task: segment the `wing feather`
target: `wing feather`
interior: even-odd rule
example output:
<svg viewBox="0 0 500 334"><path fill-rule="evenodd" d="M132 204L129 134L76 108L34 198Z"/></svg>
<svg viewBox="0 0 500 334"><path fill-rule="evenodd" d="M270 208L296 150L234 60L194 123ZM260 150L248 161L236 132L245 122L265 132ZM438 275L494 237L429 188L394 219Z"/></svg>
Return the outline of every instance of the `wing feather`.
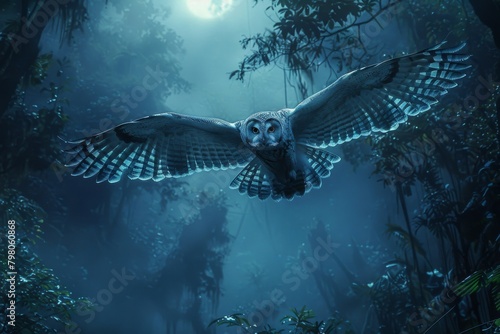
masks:
<svg viewBox="0 0 500 334"><path fill-rule="evenodd" d="M133 144L131 145L124 145L124 149L120 152L116 158L112 160L112 163L106 165L106 172L104 172L98 180L98 182L102 182L108 180L111 184L119 181L123 172L131 162L133 158L139 149L138 145Z"/></svg>
<svg viewBox="0 0 500 334"><path fill-rule="evenodd" d="M430 109L431 105L438 102L437 97L446 94L448 90L457 86L456 80L463 78L470 65L462 63L470 57L464 54L456 54L466 45L464 44L449 48L441 48L444 42L436 46L416 53L392 59L345 74L331 85L300 103L290 114L290 118L296 142L317 147L334 146L376 132L387 132L395 129L408 118Z"/></svg>
<svg viewBox="0 0 500 334"><path fill-rule="evenodd" d="M213 118L184 116L179 114L165 113L142 118L128 123L124 123L116 127L90 137L71 142L67 142L70 146L66 151L69 157L67 166L73 167L72 175L82 175L86 178L96 176L96 182L102 182L107 181L111 183L117 182L125 175L131 179L150 180L158 181L172 177L179 177L201 171L243 167L254 157L253 153L242 145L238 123L231 123Z"/></svg>

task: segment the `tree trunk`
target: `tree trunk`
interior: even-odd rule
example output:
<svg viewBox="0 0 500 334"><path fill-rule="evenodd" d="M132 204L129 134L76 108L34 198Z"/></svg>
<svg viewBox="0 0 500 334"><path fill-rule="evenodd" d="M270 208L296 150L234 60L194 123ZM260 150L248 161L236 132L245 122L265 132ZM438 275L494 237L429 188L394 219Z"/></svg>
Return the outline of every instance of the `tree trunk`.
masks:
<svg viewBox="0 0 500 334"><path fill-rule="evenodd" d="M0 56L0 69L2 69L0 76L0 107L0 118L4 115L11 103L12 99L21 80L29 71L31 67L36 61L39 54L39 49L38 45L42 34L48 23L58 13L58 8L50 7L47 6L48 0L45 0L41 5L36 7L31 13L26 16L28 12L27 5L27 1L22 1L22 5L21 12L23 16L20 18L21 24L17 33L12 33L2 40L3 45Z"/></svg>
<svg viewBox="0 0 500 334"><path fill-rule="evenodd" d="M490 28L497 48L500 49L500 5L498 1L492 0L469 0L472 6L475 13L483 24Z"/></svg>

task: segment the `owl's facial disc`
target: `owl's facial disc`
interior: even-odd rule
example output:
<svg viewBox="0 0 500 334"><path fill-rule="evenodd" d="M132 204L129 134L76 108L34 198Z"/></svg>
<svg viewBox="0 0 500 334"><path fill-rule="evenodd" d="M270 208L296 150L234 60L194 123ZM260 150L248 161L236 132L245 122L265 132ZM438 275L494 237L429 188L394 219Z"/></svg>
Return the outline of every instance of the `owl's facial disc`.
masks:
<svg viewBox="0 0 500 334"><path fill-rule="evenodd" d="M247 136L246 140L247 144L254 148L262 150L263 149L270 149L277 148L282 142L282 129L281 125L279 121L275 119L269 119L262 121L256 119L252 119L247 122Z"/></svg>

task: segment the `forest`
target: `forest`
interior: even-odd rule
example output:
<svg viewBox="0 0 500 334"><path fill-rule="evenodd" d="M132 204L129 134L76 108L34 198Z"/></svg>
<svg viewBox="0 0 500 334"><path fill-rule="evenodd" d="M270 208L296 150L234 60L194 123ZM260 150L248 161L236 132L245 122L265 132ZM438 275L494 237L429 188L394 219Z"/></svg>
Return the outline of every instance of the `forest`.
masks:
<svg viewBox="0 0 500 334"><path fill-rule="evenodd" d="M0 214L1 310L0 333L262 333L382 333L500 333L500 19L500 0L211 0L207 1L45 0L1 1L0 6ZM331 149L342 158L321 188L293 201L272 202L242 196L228 186L236 175L231 171L207 172L183 178L169 178L160 182L127 180L112 184L70 176L66 141L99 133L123 122L168 111L221 118L234 121L258 111L292 107L351 70L435 46L445 40L450 47L466 42L464 52L471 55L467 76L436 105L391 132L371 135ZM192 10L193 6L209 6L206 11Z"/></svg>

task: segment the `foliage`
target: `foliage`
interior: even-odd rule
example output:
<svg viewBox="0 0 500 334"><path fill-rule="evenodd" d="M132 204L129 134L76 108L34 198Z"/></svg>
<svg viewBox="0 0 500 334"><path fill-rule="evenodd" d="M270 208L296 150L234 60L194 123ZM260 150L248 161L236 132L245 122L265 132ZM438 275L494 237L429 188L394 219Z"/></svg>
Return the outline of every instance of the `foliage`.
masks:
<svg viewBox="0 0 500 334"><path fill-rule="evenodd" d="M306 72L308 76L321 65L325 65L327 70L333 71L335 63L340 72L345 65L349 68L355 68L362 60L366 60L367 53L362 41L360 27L372 21L400 1L392 1L386 2L374 0L344 0L340 1L320 0L309 1L291 0L272 0L266 11L268 16L274 21L273 29L242 39L240 42L243 49L252 49L251 54L244 57L237 70L230 73L230 78L234 77L242 81L247 73L271 64L280 65L284 68L293 72Z"/></svg>
<svg viewBox="0 0 500 334"><path fill-rule="evenodd" d="M39 55L35 62L31 68L31 72L24 78L25 82L25 86L33 85L33 86L42 84L46 77L53 58L53 55L50 53Z"/></svg>
<svg viewBox="0 0 500 334"><path fill-rule="evenodd" d="M330 257L341 266L350 284L343 290L330 270L320 267L313 275L328 306L351 316L350 306L367 313L363 332L387 332L388 328L400 330L412 311L434 300L448 280L467 278L455 287L470 323L463 321L460 310L442 320L448 322L443 332L467 330L476 324L496 318L499 310L498 245L500 206L499 115L494 113L498 90L481 87L479 92L492 94L472 109L459 99L468 92L477 93L476 81L451 94L430 112L413 119L411 125L385 135L367 138L361 151L355 142L342 145L346 159L356 166L372 161L384 185L396 194L408 224L403 228L399 221L388 226L388 233L397 239L404 250L380 271L381 259L369 270L357 263L351 273L333 252ZM116 15L101 15L105 1L92 3L96 20L87 21L89 7L82 1L73 1L56 18L52 37L68 40L75 36L80 38L68 47L71 63L58 59L57 52L39 55L37 47L32 63L18 67L26 70L22 75L28 91L17 90L15 106L2 118L0 129L2 188L0 211L19 222L18 265L21 273L19 287L21 304L28 306L19 313L19 318L34 332L44 332L71 324L71 312L80 306L91 307L89 302L75 300L33 251L33 242L40 239L40 226L45 215L39 206L11 188L13 184L25 181L26 173L46 171L57 154L57 137L65 125L61 81L68 80L73 91L65 91L72 104L74 124L83 124L78 117L103 130L113 124L102 122L108 118L115 122L155 112L169 95L190 88L182 78L179 60L184 51L181 38L164 23L170 12L157 10L153 2L110 2L107 7ZM470 37L469 44L486 76L490 70L484 56L489 49L487 38L467 9L466 2L439 1L271 0L266 12L274 22L273 29L242 39L242 47L252 51L229 76L243 81L246 74L267 65L277 65L290 73L311 80L322 65L329 74L364 65L374 53L363 41L360 31L368 22L377 26L379 17L401 3L408 10L398 11L396 18L414 42L406 46L413 50L433 45L443 39L460 40ZM140 296L157 309L170 310L164 317L169 330L180 320L190 322L197 333L204 333L201 304L206 296L215 310L220 295L224 260L229 251L231 238L226 228L227 205L219 198L199 197L187 200L189 209L201 213L177 222L171 222L171 204L189 197L176 192L183 185L177 181L160 188L147 183L115 189L117 194L124 190L118 202L114 224L119 224L134 236L126 246L141 244L150 258L140 263L157 274L147 297L142 288ZM326 321L316 321L313 312L303 307L282 318L284 328L276 329L268 325L258 329L241 313L213 320L211 325L236 327L247 333L351 333L351 325L337 315ZM26 58L7 52L8 36L22 28L21 14L13 3L5 2L0 5L16 18L6 24L0 47L0 74L4 74L13 60ZM143 219L129 225L126 214L137 197L125 195L125 190L143 195L147 192L154 203L148 207L150 212L159 207L147 229ZM148 67L161 70L164 76L157 88L148 91L144 100L127 102L124 98L143 83ZM40 87L49 95L47 102L30 106L28 95L37 95ZM421 204L410 224L407 199L419 197ZM56 81L45 86L56 63L61 68ZM45 1L24 1L34 13ZM177 227L178 239L165 227L164 218ZM83 23L87 23L86 35L76 35ZM375 310L379 322L369 320L370 310ZM350 296L350 288L370 301ZM419 237L424 230L429 232L427 244ZM121 260L115 255L105 256L113 264ZM82 193L65 194L71 199L81 199ZM102 192L96 198L111 207ZM422 256L410 259L408 249ZM438 270L454 273L444 279ZM301 94L307 95L305 80L301 87ZM389 252L364 249L372 254ZM475 294L481 289L487 292L483 296ZM100 235L88 243L100 241Z"/></svg>
<svg viewBox="0 0 500 334"><path fill-rule="evenodd" d="M60 38L61 43L65 41L71 42L73 40L75 31L83 29L83 25L89 18L87 9L86 4L86 0L72 0L67 5L58 7L59 12L54 23L55 30L59 32ZM49 1L44 1L45 4Z"/></svg>
<svg viewBox="0 0 500 334"><path fill-rule="evenodd" d="M21 1L20 9L18 13L19 17L18 18L19 22L26 22L35 21L38 28L40 24L34 19L38 16L42 17L42 16L52 18L52 28L56 31L59 36L61 43L65 41L70 42L73 40L75 31L82 29L84 24L89 18L85 0L75 0L64 3L54 3L48 0L39 1L31 0Z"/></svg>
<svg viewBox="0 0 500 334"><path fill-rule="evenodd" d="M69 96L73 103L72 124L78 124L78 133L70 133L70 137L82 137L106 130L113 126L128 120L165 111L165 103L171 95L189 91L190 85L181 75L180 59L184 53L183 39L168 26L169 9L150 1L142 2L111 2L106 6L102 4L94 4L93 11L98 19L88 24L91 32L68 50L71 63L67 72L72 81L74 93Z"/></svg>
<svg viewBox="0 0 500 334"><path fill-rule="evenodd" d="M483 288L490 288L490 291L496 310L500 312L500 265L497 266L489 270L480 270L476 271L454 286L453 291L459 296L463 297L477 292Z"/></svg>
<svg viewBox="0 0 500 334"><path fill-rule="evenodd" d="M293 327L293 329L287 331L288 333L305 334L349 334L354 333L349 322L339 317L332 317L324 321L313 321L315 315L313 311L304 306L299 310L293 307L291 310L291 314L286 316L281 319L281 323ZM285 329L276 329L267 324L262 330L251 324L251 322L240 313L235 313L235 314L224 316L216 319L210 322L209 327L213 325L231 327L238 327L242 329L243 333L268 334L272 334L285 333Z"/></svg>
<svg viewBox="0 0 500 334"><path fill-rule="evenodd" d="M409 225L405 229L398 225L389 225L390 233L397 236L403 245L410 246L417 253L424 255L424 248L414 234L425 228L435 237L440 257L424 257L425 263L421 263L416 257L409 261L406 254L402 260L417 274L412 278L413 284L409 285L411 294L420 298L413 299L415 305L426 305L429 301L422 268L429 269L442 266L446 272L453 268L454 276L460 278L471 274L471 268L480 268L486 270L497 263L499 251L497 237L500 232L498 225L499 186L498 147L496 136L495 114L492 112L497 93L492 91L491 97L475 109L464 108L456 104L442 109L437 108L429 115L423 115L416 118L411 122L411 126L404 126L401 130L385 136L372 138L367 141L373 151L372 161L376 164L375 173L382 176L383 184L397 194L405 216L409 216L404 202L418 190L421 194L421 205L414 218L416 229ZM467 295L484 285L484 271L474 273L465 283L459 284L459 296ZM469 324L464 323L458 328L465 329L490 321L492 314ZM496 288L490 287L493 293L488 296L496 303Z"/></svg>
<svg viewBox="0 0 500 334"><path fill-rule="evenodd" d="M63 110L62 101L58 94L59 88L52 83L49 89L51 97L46 106L40 107L36 105L28 107L21 101L17 104L4 116L0 125L0 148L3 153L0 159L0 174L11 177L18 178L24 176L29 172L47 170L56 160L59 156L59 141L57 137L62 131L65 124L68 118ZM15 151L11 148L15 147Z"/></svg>
<svg viewBox="0 0 500 334"><path fill-rule="evenodd" d="M0 34L0 82L2 89L0 96L0 117L4 115L18 95L17 89L29 83L38 84L44 79L44 74L50 62L49 55L40 55L39 43L42 35L50 23L61 40L61 45L64 40L71 41L75 30L81 29L82 25L87 19L87 8L84 0L78 0L62 3L50 0L37 1L23 0L18 6L6 8L7 24Z"/></svg>
<svg viewBox="0 0 500 334"><path fill-rule="evenodd" d="M401 226L388 223L386 232L389 236L394 237L397 241L401 248L406 249L409 247L414 247L417 252L425 258L426 257L426 253L421 243L415 236L411 235L405 230Z"/></svg>
<svg viewBox="0 0 500 334"><path fill-rule="evenodd" d="M426 0L409 0L407 6L407 10L401 11L398 16L399 23L410 25L409 33L418 49L426 48L430 45L435 45L441 42L445 38L449 41L460 41L466 39L476 31L484 31L480 23L476 16L471 14L466 2L462 2ZM479 34L475 37L482 40L486 34ZM449 29L451 25L454 29Z"/></svg>
<svg viewBox="0 0 500 334"><path fill-rule="evenodd" d="M32 37L32 34L23 33L23 24L25 31L42 30L47 26L50 21L52 28L59 36L61 43L65 41L70 42L73 40L75 31L83 29L83 25L89 18L85 0L75 0L64 3L60 2L53 2L49 0L37 1L31 0L7 2L1 4L2 14L6 16L1 20L6 22L3 32L8 39L13 40L16 44L16 37L10 34L19 34L22 39L27 35Z"/></svg>
<svg viewBox="0 0 500 334"><path fill-rule="evenodd" d="M245 327L249 328L251 326L249 321L240 313L236 313L234 314L228 315L215 319L209 323L208 327L209 327L215 324L218 326L220 326L224 325L228 327L238 326L239 327Z"/></svg>
<svg viewBox="0 0 500 334"><path fill-rule="evenodd" d="M99 25L93 27L93 33L84 45L80 46L73 55L75 60L82 62L82 66L87 69L84 79L94 82L98 86L107 85L112 86L115 91L125 92L129 93L134 86L143 85L143 78L151 73L148 68L161 71L160 85L161 89L153 88L151 94L158 99L165 98L175 93L184 92L189 89L189 85L180 75L181 67L178 59L184 54L183 39L173 30L167 24L170 11L163 6L156 5L151 1L137 3L114 3L103 9L115 20L102 20ZM79 54L84 47L84 54Z"/></svg>
<svg viewBox="0 0 500 334"><path fill-rule="evenodd" d="M424 257L425 263L416 258L409 259L406 254L399 260L408 266L415 275L409 276L413 284L409 285L414 305L425 305L430 302L424 272L433 268L443 268L444 272L452 271L456 279L471 275L473 268L486 270L497 263L499 251L497 238L500 232L498 223L499 185L498 150L495 102L498 97L498 90L484 86L488 91L485 99L474 108L468 106L459 99L453 105L446 99L431 112L412 119L409 125L403 126L395 132L382 136L369 138L366 142L372 149L371 161L375 164L374 174L380 175L384 185L396 194L406 220L409 215L405 200L419 193L420 206L413 219L414 226L407 224L406 229L398 225L390 226L391 233L416 253L423 254L424 249L416 234L422 229L429 231L434 238L438 251L432 251L436 256ZM482 314L477 309L486 306L492 301L496 305L496 295L491 286L492 294L488 294L487 298L469 297L473 301L463 301L474 305L462 313L471 319L469 323L452 319L443 320L440 325L464 330L489 323L496 313ZM476 272L469 280L469 285L460 284L462 296L478 287L485 276ZM464 82L463 92L478 90L477 86ZM394 310L389 310L390 318L395 318Z"/></svg>
<svg viewBox="0 0 500 334"><path fill-rule="evenodd" d="M138 242L146 235L151 235L144 245L147 251L147 258L141 257L135 267L140 266L144 267L143 279L129 291L134 294L133 289L136 289L135 295L146 304L153 304L162 311L162 317L170 331L174 333L180 328L191 327L194 333L212 333L205 328L208 310L216 310L222 293L223 268L225 259L229 253L231 238L227 228L227 208L226 199L220 194L211 195L202 192L195 198L180 193L180 202L175 202L182 211L178 218L169 209L168 221L159 223L157 219L148 223L147 220L138 220L137 224L141 224L141 229L148 230L141 237L134 236L133 241ZM163 225L164 229L160 236L153 240L156 230L154 225ZM138 230L130 229L130 234L137 234ZM171 233L165 233L165 229L170 229Z"/></svg>
<svg viewBox="0 0 500 334"><path fill-rule="evenodd" d="M394 193L404 216L405 228L398 222L389 224L387 232L398 241L404 252L395 255L394 266L372 283L361 284L349 278L356 292L370 297L378 318L379 332L401 329L415 310L429 303L445 286L444 278L428 273L453 272L454 279L466 277L479 268L487 271L498 263L498 244L500 208L499 116L497 109L498 88L485 82L491 78L492 52L486 54L477 52L478 70L470 76L479 80L464 80L459 89L453 91L429 112L414 118L396 131L381 135L376 135L341 146L345 157L355 168L368 162L375 165L374 174L378 175L383 185ZM293 46L295 54L323 46L319 40L315 29L307 28L305 2L287 1L273 1L267 12L275 13L276 21L272 31L242 40L243 47L254 47L254 53L244 59L239 70L232 73L238 79L243 79L243 74L269 64L281 65L286 70L294 71L301 70L302 75L312 77L309 71L315 69L314 62L297 62L301 67L288 60L288 45L303 42L307 47ZM409 1L401 4L406 10L397 10L396 21L415 43L408 46L414 50L434 45L445 38L451 41L469 40L470 52L479 49L491 49L491 40L482 31L481 24L464 1L461 5L451 5L451 1ZM465 330L482 323L488 323L495 313L485 314L478 311L481 307L486 308L491 301L496 304L495 294L490 294L483 300L471 295L470 308L463 312L472 319L470 323L452 318L441 322L441 331L451 328ZM349 58L341 58L343 62L334 63L322 62L329 71L342 70L340 64L349 65ZM423 229L427 230L436 247L428 247L419 236ZM408 203L418 196L420 205L412 220ZM355 67L366 64L368 55L353 62ZM467 100L480 99L475 106L468 105ZM351 49L362 46L357 40L350 45ZM478 285L484 275L476 274ZM339 20L339 24L348 25L352 22ZM336 304L343 305L333 293ZM347 44L337 43L337 50ZM478 89L486 93L479 98ZM478 38L471 38L473 31L477 33ZM323 294L322 285L318 283L318 288ZM310 60L315 58L313 53L308 55ZM270 44L280 45L275 50Z"/></svg>
<svg viewBox="0 0 500 334"><path fill-rule="evenodd" d="M162 283L167 287L172 281L170 275L182 266L185 271L178 280L179 286L189 288L188 296L175 309L188 305L186 319L199 327L201 311L196 309L199 298L191 299L191 292L200 295L206 294L216 304L221 293L222 265L227 249L228 235L224 228L226 222L225 218L213 223L209 234L199 219L191 222L172 223L178 230L199 227L207 240L200 240L200 252L189 252L190 245L179 244L170 233L174 228L158 219L172 219L170 203L188 198L182 189L185 182L170 179L161 186L157 184L137 183L127 189L127 182L115 192L108 188L88 196L82 206L82 199L87 195L83 186L78 192L64 190L73 182L66 179L57 186L58 196L63 195L63 199L58 203L48 190L54 175L47 172L57 160L64 160L60 153L61 143L59 136L67 138L76 134L62 135L63 130L68 131L66 109L71 101L72 124L91 124L92 129L83 129L83 136L109 128L113 123L124 122L129 117L155 113L164 108L163 102L171 95L188 89L189 85L180 75L179 57L184 53L181 37L165 24L169 11L154 7L153 1L139 2L88 2L81 9L95 20L74 20L69 12L62 9L58 11L51 29L44 31L44 47L50 48L59 37L63 40L73 39L74 43L57 47L44 54L39 54L38 41L30 40L33 49L19 51L19 56L2 47L9 46L9 40L23 25L15 19L9 23L2 34L0 73L6 81L13 62L29 54L33 58L29 65L23 65L24 73L18 73L20 85L15 82L16 92L7 97L13 101L3 115L0 127L0 147L3 153L0 162L0 176L9 190L27 188L33 196L32 181L44 189L44 208L48 207L52 218L49 233L58 233L50 248L64 263L64 280L82 273L98 280L103 270L91 271L100 264L122 266L124 262L131 266L144 266L155 279L167 264L165 260L170 254L179 267L168 270ZM62 287L57 277L41 262L33 247L20 246L18 264L26 282L18 285L18 304L28 306L17 314L19 323L35 333L46 333L69 327L74 329L75 323L71 321L71 313L76 309L79 314L92 306L89 301L73 299L69 291ZM98 227L103 227L102 233L90 232L86 241L106 248L94 266L87 267L74 259L78 252L71 243L74 230L80 235ZM150 229L144 229L144 219L137 219L137 227L127 224L131 213L130 207L136 199L133 192L158 201L158 207L151 205L156 211ZM148 260L140 259L137 264L122 252L114 253L110 241L119 239L127 246L143 251ZM65 205L71 210L79 210L76 221L67 222L64 210ZM214 205L197 205L207 210L216 206L217 201L209 202ZM72 1L68 9L83 4L84 1ZM155 289L150 299L157 303L159 294ZM84 21L86 29L82 35L76 32ZM90 210L89 203L99 204L95 211ZM42 5L44 1L33 3L35 9ZM11 8L12 17L17 17L16 8ZM79 255L86 256L91 250L85 249ZM115 213L114 219L109 219L108 213ZM117 206L112 202L116 193ZM66 34L60 35L60 29L64 29ZM131 283L129 292L135 291ZM85 226L77 224L85 221Z"/></svg>
<svg viewBox="0 0 500 334"><path fill-rule="evenodd" d="M82 310L93 307L91 302L84 298L75 299L67 289L62 287L58 278L53 271L44 265L34 251L34 244L38 241L43 240L41 236L41 225L44 221L45 213L38 205L15 190L4 188L0 194L0 214L3 221L12 220L16 221L15 236L16 244L14 261L16 274L15 296L16 304L16 328L19 332L28 331L32 333L43 333L56 332L56 328L62 328L73 325L71 314L78 309ZM0 287L2 291L9 291L8 270L3 270L1 274L1 282ZM7 256L1 256L0 263L1 268L7 268ZM0 249L7 249L6 238L0 238ZM3 293L2 298L2 305L8 305L7 293ZM2 224L0 231L2 235L7 235L6 224ZM5 330L6 322L2 321L0 331ZM4 320L6 317L7 308L4 308Z"/></svg>

